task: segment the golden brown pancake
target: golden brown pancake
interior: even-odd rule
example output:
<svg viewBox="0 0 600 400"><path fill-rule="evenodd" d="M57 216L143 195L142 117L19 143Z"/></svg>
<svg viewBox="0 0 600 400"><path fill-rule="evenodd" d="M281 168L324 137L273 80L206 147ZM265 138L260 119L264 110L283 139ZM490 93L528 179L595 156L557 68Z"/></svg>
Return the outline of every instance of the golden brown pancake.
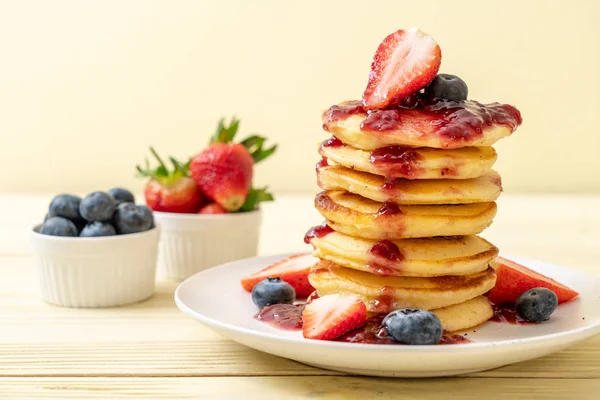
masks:
<svg viewBox="0 0 600 400"><path fill-rule="evenodd" d="M521 123L520 113L513 106L496 103L485 105L472 100L456 101L441 100L433 104L411 109L402 108L387 110L375 110L368 113L360 107L360 103L351 101L333 106L323 114L324 129L348 144L361 149L372 150L387 146L400 145L415 147L424 147L450 149L471 146L480 147L492 145L501 139L512 134Z"/></svg>
<svg viewBox="0 0 600 400"><path fill-rule="evenodd" d="M399 277L393 276L383 277L365 272L343 267L329 261L319 261L312 269L309 275L309 281L321 297L330 294L351 294L360 297L370 313L387 313L400 308L415 308L429 310L445 307L461 303L482 295L488 291L494 286L496 279L495 271L491 268L481 272L469 275L422 278L412 277Z"/></svg>
<svg viewBox="0 0 600 400"><path fill-rule="evenodd" d="M383 176L411 179L469 179L481 176L490 171L497 158L495 150L491 147L467 147L458 149L444 150L429 148L411 148L381 149L373 152L362 150L334 141L335 146L326 145L333 140L329 139L322 144L319 151L321 156L332 162L355 170Z"/></svg>
<svg viewBox="0 0 600 400"><path fill-rule="evenodd" d="M463 204L491 202L497 199L502 190L500 176L493 170L478 178L455 180L446 179L426 180L412 180L402 179L386 180L384 177L350 169L339 165L333 166L324 166L317 169L318 185L325 190L340 190L347 191L378 202L391 202L403 205L418 205Z"/></svg>
<svg viewBox="0 0 600 400"><path fill-rule="evenodd" d="M468 275L486 270L489 264L498 254L498 249L490 243L482 238L474 235L461 237L409 239L382 242L349 236L338 232L332 232L321 237L312 237L310 242L314 249L313 255L321 259L330 261L342 266L383 276L400 276L429 277L453 275Z"/></svg>
<svg viewBox="0 0 600 400"><path fill-rule="evenodd" d="M462 303L443 308L430 310L437 315L441 322L444 330L448 332L453 332L468 329L479 325L490 319L493 315L493 309L486 296L479 296Z"/></svg>
<svg viewBox="0 0 600 400"><path fill-rule="evenodd" d="M353 236L371 239L396 239L441 236L457 236L477 234L490 225L496 213L496 204L492 202L455 205L419 205L411 206L388 203L381 203L350 193L342 191L326 191L317 195L315 199L315 207L325 218L328 225L336 231Z"/></svg>

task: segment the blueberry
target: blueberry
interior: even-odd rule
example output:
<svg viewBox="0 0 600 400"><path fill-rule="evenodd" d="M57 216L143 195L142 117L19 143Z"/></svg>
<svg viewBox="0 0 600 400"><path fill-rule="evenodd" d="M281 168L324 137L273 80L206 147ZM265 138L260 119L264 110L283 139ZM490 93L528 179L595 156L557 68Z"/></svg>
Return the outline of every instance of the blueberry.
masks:
<svg viewBox="0 0 600 400"><path fill-rule="evenodd" d="M531 289L521 294L516 303L516 309L519 316L528 321L533 322L547 321L558 305L558 300L556 294L550 289L540 287Z"/></svg>
<svg viewBox="0 0 600 400"><path fill-rule="evenodd" d="M78 231L74 223L66 218L60 217L51 217L42 224L39 232L44 235L59 236L74 237L78 236Z"/></svg>
<svg viewBox="0 0 600 400"><path fill-rule="evenodd" d="M135 205L134 203L126 202L120 204L115 213L113 221L118 234L125 234L141 232L151 229L154 225L154 221L152 211L147 206L139 205Z"/></svg>
<svg viewBox="0 0 600 400"><path fill-rule="evenodd" d="M263 307L272 304L279 304L283 303L290 304L294 302L296 296L294 288L289 284L281 280L281 278L268 278L255 285L252 291L252 301L259 307Z"/></svg>
<svg viewBox="0 0 600 400"><path fill-rule="evenodd" d="M86 196L80 203L79 210L82 217L89 222L98 221L106 221L111 220L116 208L115 201L108 193L97 191Z"/></svg>
<svg viewBox="0 0 600 400"><path fill-rule="evenodd" d="M463 80L456 76L448 74L438 74L433 80L425 89L425 96L429 98L434 98L452 100L467 100L468 90L466 83Z"/></svg>
<svg viewBox="0 0 600 400"><path fill-rule="evenodd" d="M125 189L121 188L113 188L108 191L108 195L112 196L115 201L117 207L120 203L129 202L135 203L134 195L129 191Z"/></svg>
<svg viewBox="0 0 600 400"><path fill-rule="evenodd" d="M83 237L92 237L111 236L116 235L116 231L113 225L109 224L111 223L95 221L87 224L81 231L80 236Z"/></svg>
<svg viewBox="0 0 600 400"><path fill-rule="evenodd" d="M57 216L69 219L73 221L76 220L81 219L79 208L80 208L81 198L77 196L68 194L61 194L54 197L51 202L49 208L49 216Z"/></svg>
<svg viewBox="0 0 600 400"><path fill-rule="evenodd" d="M439 343L442 337L442 325L438 317L430 311L414 309L400 309L392 312L385 317L383 321L383 326L392 338L401 343L411 345L430 345Z"/></svg>

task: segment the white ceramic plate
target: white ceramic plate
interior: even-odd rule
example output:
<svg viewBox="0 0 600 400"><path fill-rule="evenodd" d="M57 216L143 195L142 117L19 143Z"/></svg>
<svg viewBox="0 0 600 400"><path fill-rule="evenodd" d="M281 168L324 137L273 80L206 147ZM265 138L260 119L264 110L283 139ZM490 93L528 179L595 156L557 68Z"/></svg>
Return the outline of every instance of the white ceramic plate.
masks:
<svg viewBox="0 0 600 400"><path fill-rule="evenodd" d="M226 264L198 273L182 283L175 292L176 303L182 311L230 339L255 349L322 368L362 375L403 377L426 377L455 375L490 369L551 354L600 332L600 279L571 269L537 261L513 259L580 292L580 298L559 306L548 322L532 325L516 325L488 322L474 330L466 331L472 343L452 345L417 346L362 344L312 340L304 339L300 331L287 331L274 328L253 318L257 311L249 293L241 288L240 279L285 257L281 255L242 260Z"/></svg>

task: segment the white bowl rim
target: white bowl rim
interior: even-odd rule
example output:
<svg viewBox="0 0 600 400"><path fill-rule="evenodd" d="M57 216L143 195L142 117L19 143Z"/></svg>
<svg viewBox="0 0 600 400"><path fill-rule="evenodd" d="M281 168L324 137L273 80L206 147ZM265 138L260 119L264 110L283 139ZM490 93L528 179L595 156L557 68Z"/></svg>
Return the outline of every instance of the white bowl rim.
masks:
<svg viewBox="0 0 600 400"><path fill-rule="evenodd" d="M221 220L238 218L254 216L262 213L261 208L255 210L246 212L218 214L209 214L187 213L175 213L167 212L153 211L154 215L160 218L169 219L178 219L197 220L206 219Z"/></svg>
<svg viewBox="0 0 600 400"><path fill-rule="evenodd" d="M103 241L105 242L114 241L133 240L133 239L159 231L159 226L157 225L145 231L135 233L107 236L94 237L66 236L57 236L41 234L37 231L43 224L38 224L31 229L31 235L38 240L59 241L63 242L72 241L80 242L85 241L86 243Z"/></svg>

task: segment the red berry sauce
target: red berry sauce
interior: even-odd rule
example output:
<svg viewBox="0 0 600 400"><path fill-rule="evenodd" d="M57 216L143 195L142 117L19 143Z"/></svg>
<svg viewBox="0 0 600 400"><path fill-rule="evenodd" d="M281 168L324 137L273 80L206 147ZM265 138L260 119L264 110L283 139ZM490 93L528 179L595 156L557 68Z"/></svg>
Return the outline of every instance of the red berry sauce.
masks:
<svg viewBox="0 0 600 400"><path fill-rule="evenodd" d="M336 341L352 343L379 344L392 344L399 345L402 343L399 343L389 336L385 328L382 327L382 322L386 315L384 314L380 314L369 318L364 326L353 330L334 340ZM470 343L472 341L461 335L451 334L453 335L444 335L439 343L441 345Z"/></svg>
<svg viewBox="0 0 600 400"><path fill-rule="evenodd" d="M324 127L326 131L328 124L348 117L355 114L362 114L366 117L361 124L361 130L365 131L384 132L401 129L406 124L422 131L430 131L443 139L448 145L456 141L456 145L481 137L484 129L495 124L507 126L512 132L523 122L520 112L514 107L510 105L497 103L485 104L470 100L455 101L451 100L420 98L407 99L407 104L390 109L365 111L360 101L350 101L333 106L324 113Z"/></svg>
<svg viewBox="0 0 600 400"><path fill-rule="evenodd" d="M303 325L302 318L302 313L305 307L304 304L276 304L263 307L255 316L255 319L262 321L276 328L287 330L301 330Z"/></svg>
<svg viewBox="0 0 600 400"><path fill-rule="evenodd" d="M333 232L333 229L330 227L324 222L324 223L318 226L313 227L309 229L304 238L304 243L309 244L312 239L315 238L321 238L327 235L328 234Z"/></svg>
<svg viewBox="0 0 600 400"><path fill-rule="evenodd" d="M377 213L377 216L402 214L400 213L402 213L398 205L392 202L384 202L382 206L380 208Z"/></svg>
<svg viewBox="0 0 600 400"><path fill-rule="evenodd" d="M492 304L494 312L493 316L489 321L500 323L505 323L522 325L533 324L538 324L535 322L526 321L519 316L518 317L515 304L509 303L504 303L500 304Z"/></svg>
<svg viewBox="0 0 600 400"><path fill-rule="evenodd" d="M371 255L385 259L394 262L398 262L403 260L404 258L396 244L389 240L383 240L375 243L369 251Z"/></svg>
<svg viewBox="0 0 600 400"><path fill-rule="evenodd" d="M341 140L334 136L332 136L332 137L324 141L321 146L324 147L340 147L344 145L344 144Z"/></svg>
<svg viewBox="0 0 600 400"><path fill-rule="evenodd" d="M321 157L323 158L316 164L316 168L317 170L323 167L329 166L328 161L329 160L325 157Z"/></svg>
<svg viewBox="0 0 600 400"><path fill-rule="evenodd" d="M361 124L361 130L382 132L394 130L398 129L400 127L401 119L401 110L395 109L391 109L389 110L376 110L369 112L367 117Z"/></svg>
<svg viewBox="0 0 600 400"><path fill-rule="evenodd" d="M384 183L380 189L380 191L391 193L394 193L396 190L396 185L397 187L400 179L400 178L389 177L385 177Z"/></svg>
<svg viewBox="0 0 600 400"><path fill-rule="evenodd" d="M372 307L373 312L380 314L386 314L392 311L394 308L393 304L395 291L392 287L384 286L381 290L378 298L373 302Z"/></svg>
<svg viewBox="0 0 600 400"><path fill-rule="evenodd" d="M407 146L389 146L377 149L371 152L370 159L371 164L384 176L403 177L410 179L415 178L421 172L421 168L416 165L422 158L415 149Z"/></svg>
<svg viewBox="0 0 600 400"><path fill-rule="evenodd" d="M369 272L381 276L397 275L397 269L390 268L390 264L395 264L403 260L404 258L397 245L388 240L383 240L375 243L369 251L370 255L368 265ZM377 301L383 305L387 302L387 297L393 296L394 292L392 288L384 287L382 290L383 301L381 298ZM387 308L380 312L386 312ZM390 303L388 307L392 307Z"/></svg>
<svg viewBox="0 0 600 400"><path fill-rule="evenodd" d="M353 115L358 114L365 113L365 111L360 100L352 100L343 102L337 105L332 106L324 113L323 120L327 122L336 121L347 118Z"/></svg>

